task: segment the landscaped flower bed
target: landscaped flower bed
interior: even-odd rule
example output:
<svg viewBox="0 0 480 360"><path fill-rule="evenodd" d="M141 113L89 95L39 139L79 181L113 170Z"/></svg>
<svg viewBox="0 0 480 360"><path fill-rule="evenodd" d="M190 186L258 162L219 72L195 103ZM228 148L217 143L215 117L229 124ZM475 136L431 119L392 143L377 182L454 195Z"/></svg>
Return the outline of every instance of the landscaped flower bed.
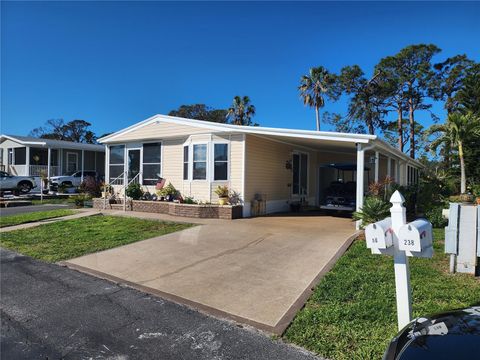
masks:
<svg viewBox="0 0 480 360"><path fill-rule="evenodd" d="M227 205L205 204L187 204L164 201L129 200L127 204L127 209L133 211L168 214L175 216L198 218L207 218L234 219L241 218L243 209L242 205ZM105 205L105 199L99 198L95 198L93 201L93 207L97 209L104 209ZM123 204L120 203L112 204L107 200L106 208L109 209L123 208Z"/></svg>

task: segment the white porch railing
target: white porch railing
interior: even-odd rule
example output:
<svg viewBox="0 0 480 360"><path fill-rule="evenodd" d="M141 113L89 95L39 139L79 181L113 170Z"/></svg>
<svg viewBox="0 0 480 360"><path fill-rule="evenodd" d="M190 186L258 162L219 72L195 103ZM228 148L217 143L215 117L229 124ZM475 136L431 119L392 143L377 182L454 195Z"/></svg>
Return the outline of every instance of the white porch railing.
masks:
<svg viewBox="0 0 480 360"><path fill-rule="evenodd" d="M105 189L110 188L112 188L114 192L113 186L117 185L123 185L124 183L125 177L127 172L125 171L105 185ZM107 193L105 190L104 205L104 209L106 209L107 201ZM118 193L120 194L121 190L125 188L126 187L122 187Z"/></svg>
<svg viewBox="0 0 480 360"><path fill-rule="evenodd" d="M130 184L140 184L140 180L142 172L140 172L132 178L126 185L125 183L124 189L123 187L124 193L123 210L126 211L126 207L127 197L126 190Z"/></svg>
<svg viewBox="0 0 480 360"><path fill-rule="evenodd" d="M48 172L48 165L30 165L29 168L29 176L47 176ZM60 172L60 167L58 166L50 166L50 176L57 176L61 175Z"/></svg>

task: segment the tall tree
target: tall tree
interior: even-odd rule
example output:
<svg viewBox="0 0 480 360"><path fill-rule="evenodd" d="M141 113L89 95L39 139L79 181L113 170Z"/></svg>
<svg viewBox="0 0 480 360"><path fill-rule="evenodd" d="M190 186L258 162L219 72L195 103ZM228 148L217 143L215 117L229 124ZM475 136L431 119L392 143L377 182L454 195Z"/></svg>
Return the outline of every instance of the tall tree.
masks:
<svg viewBox="0 0 480 360"><path fill-rule="evenodd" d="M463 83L467 75L469 70L474 63L473 61L468 59L466 55L462 55L459 55L448 58L443 62L435 64L434 67L437 71L438 85L440 86L432 88L432 96L436 99L445 101L445 107L448 115L458 109L458 103L455 94L463 87Z"/></svg>
<svg viewBox="0 0 480 360"><path fill-rule="evenodd" d="M456 112L449 115L445 124L438 124L432 125L428 130L428 134L437 135L437 138L432 141L430 147L434 152L442 145L454 143L457 149L460 164L461 176L461 192L462 194L466 192L466 176L464 154L465 149L464 146L468 139L475 138L477 143L480 139L480 117L471 112L464 114Z"/></svg>
<svg viewBox="0 0 480 360"><path fill-rule="evenodd" d="M455 94L454 99L455 103L458 105L458 109L463 112L471 111L475 114L480 114L480 63L475 63L467 70L465 78L463 80L463 85L461 89Z"/></svg>
<svg viewBox="0 0 480 360"><path fill-rule="evenodd" d="M251 102L248 96L239 97L241 96L235 96L233 100L232 105L227 111L227 119L229 119L232 124L236 125L240 125L249 126L253 125L251 120L254 115L256 110L254 105Z"/></svg>
<svg viewBox="0 0 480 360"><path fill-rule="evenodd" d="M352 122L361 123L365 123L368 129L368 133L373 135L378 128L383 129L386 125L384 118L386 112L384 109L384 101L382 88L377 85L376 80L376 74L372 79L368 80L364 75L364 73L358 65L343 67L337 81L342 92L351 95L348 111L348 117Z"/></svg>
<svg viewBox="0 0 480 360"><path fill-rule="evenodd" d="M219 109L214 109L203 104L195 104L191 105L181 105L178 109L170 111L168 115L173 116L191 119L195 119L200 120L221 123L225 123L226 121L227 110Z"/></svg>
<svg viewBox="0 0 480 360"><path fill-rule="evenodd" d="M43 138L76 142L93 144L96 143L97 137L89 128L91 124L84 120L73 120L65 123L63 119L51 119L47 121L45 126L33 129L30 133L31 136Z"/></svg>
<svg viewBox="0 0 480 360"><path fill-rule="evenodd" d="M436 75L432 63L432 57L440 51L438 47L432 44L420 44L407 46L396 55L387 57L381 60L378 66L378 70L382 72L386 88L390 90L394 97L400 96L397 108L397 112L403 111L404 105L408 113L409 126L410 157L415 158L415 112L419 110L430 110L431 104L425 103L432 93L432 88L438 85ZM399 118L398 125L402 124Z"/></svg>
<svg viewBox="0 0 480 360"><path fill-rule="evenodd" d="M303 99L304 105L312 107L315 109L316 121L316 128L318 132L320 129L320 120L319 109L325 105L325 97L335 100L338 98L338 94L336 90L336 76L330 73L327 69L322 66L310 68L308 75L303 75L300 80L300 84L298 88L301 98Z"/></svg>

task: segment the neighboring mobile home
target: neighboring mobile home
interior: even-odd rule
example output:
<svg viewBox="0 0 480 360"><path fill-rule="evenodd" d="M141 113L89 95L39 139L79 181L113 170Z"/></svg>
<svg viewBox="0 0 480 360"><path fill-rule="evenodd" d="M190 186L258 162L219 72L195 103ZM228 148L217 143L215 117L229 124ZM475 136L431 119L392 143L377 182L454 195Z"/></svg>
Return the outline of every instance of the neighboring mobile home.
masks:
<svg viewBox="0 0 480 360"><path fill-rule="evenodd" d="M136 180L153 194L159 177L165 178L167 185L170 181L184 197L188 196L200 201L215 203L218 199L214 191L218 185L225 185L240 194L243 206L243 216L250 216L253 210L252 205L260 200L266 203L266 213L286 211L290 210L290 205L300 203L318 206L324 204L332 185L348 184L354 191L353 207L360 208L369 182L382 180L388 175L404 186L418 181L418 171L423 165L373 135L312 131L231 125L160 115L156 115L150 118L100 139L106 146L106 178L109 182L123 187L131 181Z"/></svg>
<svg viewBox="0 0 480 360"><path fill-rule="evenodd" d="M12 175L37 177L44 176L48 178L68 173L72 173L83 170L96 171L100 177L104 176L105 162L105 148L101 145L89 144L66 141L11 135L0 135L0 168Z"/></svg>

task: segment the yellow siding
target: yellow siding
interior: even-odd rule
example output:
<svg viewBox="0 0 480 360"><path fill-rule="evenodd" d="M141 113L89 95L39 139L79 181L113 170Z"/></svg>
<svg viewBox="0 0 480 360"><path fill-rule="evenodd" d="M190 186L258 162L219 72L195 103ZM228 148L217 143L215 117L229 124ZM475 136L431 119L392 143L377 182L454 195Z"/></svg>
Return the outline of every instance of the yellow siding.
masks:
<svg viewBox="0 0 480 360"><path fill-rule="evenodd" d="M295 150L303 151L309 153L309 184L308 197L314 197L316 184L316 152L309 151L286 144L250 135L246 136L246 160L245 201L249 202L254 198L255 194L266 194L267 201L278 200L289 200L291 189L288 185L292 183L292 171L286 168L286 162L292 158L292 152Z"/></svg>
<svg viewBox="0 0 480 360"><path fill-rule="evenodd" d="M132 140L136 140L141 141L149 139L161 139L171 137L188 136L193 134L206 133L210 131L202 128L184 125L161 122L157 123L155 122L148 125L146 125L137 129L121 135L112 140L115 142L119 142Z"/></svg>

